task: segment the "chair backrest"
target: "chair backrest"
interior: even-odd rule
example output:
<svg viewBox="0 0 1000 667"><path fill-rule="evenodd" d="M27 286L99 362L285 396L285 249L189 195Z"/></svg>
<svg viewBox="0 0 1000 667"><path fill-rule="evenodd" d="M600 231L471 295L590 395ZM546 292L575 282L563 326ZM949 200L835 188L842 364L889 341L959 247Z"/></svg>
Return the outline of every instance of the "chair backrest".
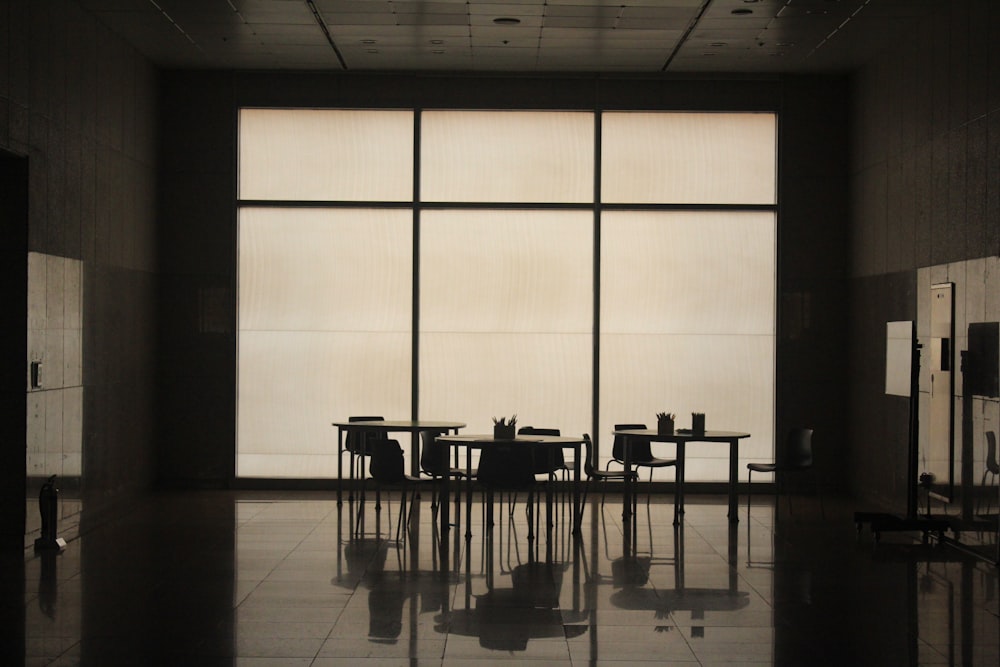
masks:
<svg viewBox="0 0 1000 667"><path fill-rule="evenodd" d="M988 431L985 433L987 441L986 469L993 474L1000 474L1000 462L998 462L997 449L997 442L996 433L993 431Z"/></svg>
<svg viewBox="0 0 1000 667"><path fill-rule="evenodd" d="M535 462L535 473L546 474L559 469L565 465L565 459L562 449L552 449L546 448L544 451L536 450ZM560 429L548 428L538 428L530 426L525 426L518 429L518 435L558 436L561 435Z"/></svg>
<svg viewBox="0 0 1000 667"><path fill-rule="evenodd" d="M366 451L365 446L366 441L374 437L387 437L387 432L382 430L372 431L362 431L348 430L345 439L345 449L350 452L359 453ZM358 422L385 421L383 416L352 416L348 418L348 422Z"/></svg>
<svg viewBox="0 0 1000 667"><path fill-rule="evenodd" d="M495 443L483 448L480 456L477 477L478 481L488 487L517 489L529 487L535 483L534 458L534 447L521 443Z"/></svg>
<svg viewBox="0 0 1000 667"><path fill-rule="evenodd" d="M584 474L589 478L592 477L595 470L593 459L593 444L589 434L585 433L584 432L583 437L585 447L583 463Z"/></svg>
<svg viewBox="0 0 1000 667"><path fill-rule="evenodd" d="M782 464L783 469L803 469L810 468L814 463L812 443L813 430L805 428L792 428L788 434Z"/></svg>
<svg viewBox="0 0 1000 667"><path fill-rule="evenodd" d="M420 432L421 440L421 447L420 462L421 470L427 474L434 476L442 476L449 473L450 468L447 457L449 448L448 444L438 443L436 439L441 433L425 431Z"/></svg>
<svg viewBox="0 0 1000 667"><path fill-rule="evenodd" d="M648 440L634 440L632 444L631 460L634 464L652 458L651 446ZM624 456L625 436L615 435L612 448L612 456L614 460L619 462L624 463ZM613 430L642 430L647 428L645 424L616 424Z"/></svg>
<svg viewBox="0 0 1000 667"><path fill-rule="evenodd" d="M405 465L403 451L397 440L384 438L372 438L365 442L370 452L370 462L369 471L372 477L376 482L390 484L405 481Z"/></svg>

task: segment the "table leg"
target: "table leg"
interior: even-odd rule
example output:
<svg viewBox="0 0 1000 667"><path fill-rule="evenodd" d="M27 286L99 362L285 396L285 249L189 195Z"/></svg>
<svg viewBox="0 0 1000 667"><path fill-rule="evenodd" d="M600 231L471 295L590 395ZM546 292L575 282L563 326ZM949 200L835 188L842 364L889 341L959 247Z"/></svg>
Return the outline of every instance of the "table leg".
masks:
<svg viewBox="0 0 1000 667"><path fill-rule="evenodd" d="M447 544L447 538L450 525L450 472L448 467L449 457L448 455L450 447L446 447L440 448L442 461L443 465L441 469L445 473L441 475L441 482L437 502L437 506L439 514L441 541L443 546ZM443 558L443 562L446 562L446 558Z"/></svg>
<svg viewBox="0 0 1000 667"><path fill-rule="evenodd" d="M676 453L677 459L675 475L675 508L673 525L677 526L681 524L681 520L680 515L684 514L684 493L686 444L683 440L676 443Z"/></svg>
<svg viewBox="0 0 1000 667"><path fill-rule="evenodd" d="M737 466L738 440L734 438L730 440L729 483L729 502L728 517L731 522L738 522L737 497L737 479L738 473Z"/></svg>
<svg viewBox="0 0 1000 667"><path fill-rule="evenodd" d="M581 466L581 446L579 442L574 445L574 454L573 487L572 491L573 505L573 534L577 535L581 534L581 528L583 508L580 505Z"/></svg>
<svg viewBox="0 0 1000 667"><path fill-rule="evenodd" d="M466 524L466 538L470 540L472 536L471 527L472 492L471 470L472 471L471 461L472 455L472 446L466 447Z"/></svg>
<svg viewBox="0 0 1000 667"><path fill-rule="evenodd" d="M337 427L338 437L338 443L336 448L338 459L338 464L337 469L338 473L337 494L337 501L338 507L342 505L342 485L343 487L342 475L343 431L341 427Z"/></svg>
<svg viewBox="0 0 1000 667"><path fill-rule="evenodd" d="M626 474L623 484L623 511L622 515L623 527L623 543L627 553L631 545L633 517L634 515L634 496L637 490L632 486L637 483L630 474ZM624 463L624 467L627 473L631 471L631 438L627 436L623 436Z"/></svg>

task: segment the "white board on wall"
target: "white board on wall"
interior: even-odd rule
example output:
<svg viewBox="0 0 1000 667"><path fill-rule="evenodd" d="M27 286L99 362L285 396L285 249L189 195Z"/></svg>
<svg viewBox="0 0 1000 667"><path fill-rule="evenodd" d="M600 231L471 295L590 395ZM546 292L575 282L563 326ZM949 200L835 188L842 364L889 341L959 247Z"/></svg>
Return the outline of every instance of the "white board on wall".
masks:
<svg viewBox="0 0 1000 667"><path fill-rule="evenodd" d="M908 321L886 322L886 370L885 391L886 395L910 396L911 386L912 355L913 343L913 321Z"/></svg>

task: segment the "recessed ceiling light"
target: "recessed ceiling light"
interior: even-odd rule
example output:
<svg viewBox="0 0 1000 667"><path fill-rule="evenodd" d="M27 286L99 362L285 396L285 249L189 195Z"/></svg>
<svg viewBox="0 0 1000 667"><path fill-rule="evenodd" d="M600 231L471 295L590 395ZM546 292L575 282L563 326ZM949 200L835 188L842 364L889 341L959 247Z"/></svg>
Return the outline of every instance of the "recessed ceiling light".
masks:
<svg viewBox="0 0 1000 667"><path fill-rule="evenodd" d="M444 40L440 39L434 39L430 40L430 43L434 45L439 45L444 44Z"/></svg>
<svg viewBox="0 0 1000 667"><path fill-rule="evenodd" d="M438 49L432 51L432 54L437 55L441 55L445 53L445 51L440 49Z"/></svg>
<svg viewBox="0 0 1000 667"><path fill-rule="evenodd" d="M364 39L360 41L363 44L369 45L377 43L375 39Z"/></svg>
<svg viewBox="0 0 1000 667"><path fill-rule="evenodd" d="M513 17L498 17L493 19L493 23L499 25L517 25L521 23L520 19Z"/></svg>

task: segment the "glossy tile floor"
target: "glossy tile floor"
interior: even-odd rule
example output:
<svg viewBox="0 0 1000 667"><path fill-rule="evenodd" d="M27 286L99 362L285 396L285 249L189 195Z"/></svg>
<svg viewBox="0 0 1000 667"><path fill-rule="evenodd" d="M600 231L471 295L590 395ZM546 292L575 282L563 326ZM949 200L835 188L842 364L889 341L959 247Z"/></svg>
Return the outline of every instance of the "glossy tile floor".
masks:
<svg viewBox="0 0 1000 667"><path fill-rule="evenodd" d="M409 538L395 541L398 495L377 514L371 501L365 505L362 525L353 521L357 503L338 504L326 493L195 492L155 495L122 518L74 538L61 554L3 563L2 665L120 665L483 666L524 660L533 665L595 666L662 665L995 665L1000 663L999 569L947 546L921 544L916 534L888 534L875 546L868 531L856 532L851 507L828 500L824 520L814 498L797 498L793 516L782 502L779 518L764 497L730 529L723 503L690 496L682 527L675 531L669 498L639 504L634 551L624 543L619 504L590 502L580 539L570 537L565 517L530 543L523 503L496 511L498 523L484 540L480 503L473 505L473 536L467 542L463 530L452 529L441 553L428 498L417 502Z"/></svg>

